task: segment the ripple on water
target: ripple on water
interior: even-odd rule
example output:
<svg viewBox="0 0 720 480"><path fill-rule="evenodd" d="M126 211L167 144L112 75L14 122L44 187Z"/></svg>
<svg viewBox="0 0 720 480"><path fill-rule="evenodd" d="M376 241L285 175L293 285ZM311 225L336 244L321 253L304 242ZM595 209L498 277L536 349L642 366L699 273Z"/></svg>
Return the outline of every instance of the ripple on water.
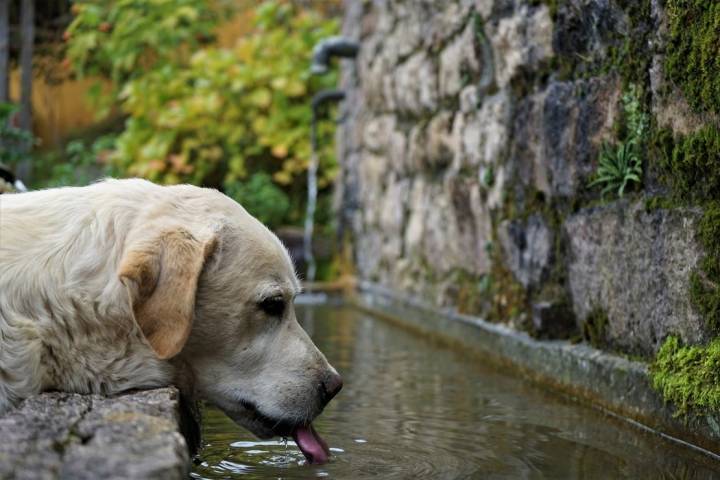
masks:
<svg viewBox="0 0 720 480"><path fill-rule="evenodd" d="M245 478L277 478L292 479L331 478L358 479L513 478L714 478L717 466L705 458L638 431L596 412L539 390L514 377L503 375L455 352L449 351L351 309L314 306L298 309L298 318L313 313L313 339L334 365L341 365L346 387L314 425L331 447L331 463L322 466L308 465L293 441L257 441L217 410L205 408L203 432L205 444L193 468L193 479Z"/></svg>

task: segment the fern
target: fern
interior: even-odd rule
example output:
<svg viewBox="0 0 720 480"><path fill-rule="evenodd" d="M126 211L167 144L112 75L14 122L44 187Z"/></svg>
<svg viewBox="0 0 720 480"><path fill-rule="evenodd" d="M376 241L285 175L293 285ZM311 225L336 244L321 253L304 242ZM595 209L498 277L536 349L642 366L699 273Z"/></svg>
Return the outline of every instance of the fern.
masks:
<svg viewBox="0 0 720 480"><path fill-rule="evenodd" d="M643 111L639 96L638 89L633 84L622 97L623 111L626 132L624 141L618 141L614 146L604 142L601 150L596 173L589 186L603 185L601 193L604 197L608 193L615 191L621 198L632 183L641 183L642 173L642 159L641 154L648 128L648 115Z"/></svg>
<svg viewBox="0 0 720 480"><path fill-rule="evenodd" d="M612 191L616 190L619 197L622 197L630 182L641 182L642 167L640 158L636 151L636 146L630 142L619 142L614 148L604 143L601 153L595 179L590 184L590 186L600 185L604 185L601 193L603 196Z"/></svg>

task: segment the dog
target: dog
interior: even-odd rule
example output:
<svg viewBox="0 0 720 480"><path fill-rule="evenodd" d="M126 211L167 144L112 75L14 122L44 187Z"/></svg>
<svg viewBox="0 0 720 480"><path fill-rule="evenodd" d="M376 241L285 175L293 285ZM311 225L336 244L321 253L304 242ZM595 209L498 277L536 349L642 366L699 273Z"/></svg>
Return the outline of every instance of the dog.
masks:
<svg viewBox="0 0 720 480"><path fill-rule="evenodd" d="M108 180L85 187L69 187L0 196L0 415L27 397L48 390L111 395L128 390L177 385L183 393L215 405L258 437L292 436L311 464L328 460L328 447L310 424L342 387L342 379L297 322L292 301L301 289L289 255L277 237L233 200L217 191L188 185L160 186L141 179Z"/></svg>

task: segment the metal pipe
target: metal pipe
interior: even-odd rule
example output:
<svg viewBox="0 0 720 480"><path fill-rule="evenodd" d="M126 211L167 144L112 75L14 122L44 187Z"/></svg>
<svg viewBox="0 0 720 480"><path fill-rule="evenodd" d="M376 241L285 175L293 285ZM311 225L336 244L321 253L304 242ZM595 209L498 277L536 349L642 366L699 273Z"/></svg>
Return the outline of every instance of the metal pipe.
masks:
<svg viewBox="0 0 720 480"><path fill-rule="evenodd" d="M344 37L335 36L326 38L316 45L313 50L313 60L311 66L311 73L319 75L327 73L332 56L347 58L353 58L357 55L359 48L359 43Z"/></svg>
<svg viewBox="0 0 720 480"><path fill-rule="evenodd" d="M322 90L313 97L311 104L312 113L311 122L311 155L310 162L307 173L308 189L308 197L303 239L303 255L307 266L306 279L307 282L313 282L315 278L316 268L316 263L312 248L312 239L314 232L314 218L317 201L317 172L319 164L318 151L318 144L317 123L319 116L319 110L322 105L331 102L337 102L342 101L345 97L345 92L341 90L333 90Z"/></svg>

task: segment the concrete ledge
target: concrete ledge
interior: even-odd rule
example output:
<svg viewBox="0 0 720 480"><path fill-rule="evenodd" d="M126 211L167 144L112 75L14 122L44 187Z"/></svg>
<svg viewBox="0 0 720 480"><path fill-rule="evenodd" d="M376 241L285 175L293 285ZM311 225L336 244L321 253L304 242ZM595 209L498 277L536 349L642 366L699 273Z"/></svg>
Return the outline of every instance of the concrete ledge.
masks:
<svg viewBox="0 0 720 480"><path fill-rule="evenodd" d="M358 293L348 301L359 308L365 309L403 327L482 356L485 360L512 368L533 381L560 391L629 421L638 427L652 431L670 440L701 451L720 460L720 416L697 416L684 419L675 418L673 408L665 404L659 395L650 386L646 364L603 352L583 344L572 344L566 341L544 341L534 339L525 334L500 325L489 323L478 318L460 314L450 309L431 308L420 299L404 296L369 282L361 282Z"/></svg>
<svg viewBox="0 0 720 480"><path fill-rule="evenodd" d="M38 395L27 399L17 408L0 417L0 478L5 479L124 479L165 479L170 480L188 478L190 459L187 443L181 432L182 417L179 393L174 387L123 394L115 397L72 394L55 392Z"/></svg>

